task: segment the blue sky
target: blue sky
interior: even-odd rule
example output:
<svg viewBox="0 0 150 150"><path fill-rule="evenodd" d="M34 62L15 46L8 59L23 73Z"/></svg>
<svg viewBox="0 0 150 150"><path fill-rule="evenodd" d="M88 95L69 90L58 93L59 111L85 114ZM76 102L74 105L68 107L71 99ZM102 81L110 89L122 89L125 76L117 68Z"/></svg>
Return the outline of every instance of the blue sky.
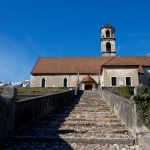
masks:
<svg viewBox="0 0 150 150"><path fill-rule="evenodd" d="M115 36L116 38L116 51L119 56L131 56L138 55L147 56L150 52L150 0L109 0L105 1L99 0L20 0L1 0L0 3L0 80L7 81L5 80L18 81L26 79L30 79L30 73L39 56L46 57L91 56L100 56L100 29L107 22L116 28Z"/></svg>

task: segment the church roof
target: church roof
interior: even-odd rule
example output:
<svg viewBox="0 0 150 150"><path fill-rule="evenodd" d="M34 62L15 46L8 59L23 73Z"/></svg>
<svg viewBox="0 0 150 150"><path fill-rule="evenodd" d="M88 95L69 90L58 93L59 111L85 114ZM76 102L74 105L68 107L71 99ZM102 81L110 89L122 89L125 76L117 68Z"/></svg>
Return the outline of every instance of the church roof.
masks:
<svg viewBox="0 0 150 150"><path fill-rule="evenodd" d="M101 70L101 65L108 61L111 58L107 57L63 57L65 58L59 57L55 57L57 58L51 57L40 57L37 61L34 67L31 72L31 74L62 74L75 73L79 72L80 73L98 73L99 70Z"/></svg>
<svg viewBox="0 0 150 150"><path fill-rule="evenodd" d="M124 58L119 56L115 56L117 57L114 57L108 61L104 64L102 65L105 66L109 66L107 65L112 66L116 65L119 66L126 66L126 65L130 66L137 65L135 66L139 65L130 59L128 60L127 60Z"/></svg>
<svg viewBox="0 0 150 150"><path fill-rule="evenodd" d="M31 74L74 74L79 72L80 73L98 73L98 71L100 71L102 67L111 66L133 66L137 68L138 68L139 73L145 72L138 66L150 66L150 58L145 56L141 56L125 57L116 56L114 57L40 57L37 61L31 72Z"/></svg>
<svg viewBox="0 0 150 150"><path fill-rule="evenodd" d="M130 57L125 56L123 57L121 58L123 58L127 60L127 61L130 60L131 60L139 65L144 66L150 66L150 57L146 56L128 56Z"/></svg>

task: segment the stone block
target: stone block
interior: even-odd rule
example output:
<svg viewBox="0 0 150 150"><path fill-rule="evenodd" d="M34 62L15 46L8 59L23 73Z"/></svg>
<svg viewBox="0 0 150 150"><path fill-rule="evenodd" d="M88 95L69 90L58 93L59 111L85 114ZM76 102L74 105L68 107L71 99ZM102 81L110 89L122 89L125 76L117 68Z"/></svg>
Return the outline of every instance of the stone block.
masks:
<svg viewBox="0 0 150 150"><path fill-rule="evenodd" d="M142 88L141 85L139 85L135 87L134 90L134 95L135 95L142 92Z"/></svg>
<svg viewBox="0 0 150 150"><path fill-rule="evenodd" d="M3 92L3 97L10 99L17 99L17 92L18 92L16 88L13 86L5 86Z"/></svg>

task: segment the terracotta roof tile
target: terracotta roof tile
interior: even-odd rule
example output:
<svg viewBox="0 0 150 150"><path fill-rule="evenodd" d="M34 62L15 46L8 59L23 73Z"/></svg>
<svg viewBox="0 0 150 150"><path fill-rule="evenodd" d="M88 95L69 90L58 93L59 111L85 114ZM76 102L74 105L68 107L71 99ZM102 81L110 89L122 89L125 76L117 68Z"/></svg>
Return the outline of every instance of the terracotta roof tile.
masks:
<svg viewBox="0 0 150 150"><path fill-rule="evenodd" d="M119 56L115 56L117 57L114 57L104 64L103 65L103 66L112 65L118 65L116 66L120 65L118 66L123 65L123 66L126 65L133 65L131 66L136 65L137 67L138 64L134 62L130 59L126 60L125 58Z"/></svg>
<svg viewBox="0 0 150 150"><path fill-rule="evenodd" d="M95 80L91 77L90 76L91 75L86 76L82 81L82 83L89 82L95 82Z"/></svg>
<svg viewBox="0 0 150 150"><path fill-rule="evenodd" d="M136 56L130 57L132 56L126 57L128 56L124 57L122 57L128 61L129 60L130 60L138 64L138 65L145 66L150 66L150 57L144 56Z"/></svg>
<svg viewBox="0 0 150 150"><path fill-rule="evenodd" d="M142 56L140 57L122 57L116 56L118 57L69 57L63 58L59 57L53 58L55 57L40 57L37 61L31 72L31 74L65 74L78 73L76 72L83 73L98 73L99 69L100 71L103 64L104 66L113 65L133 65L150 66L150 58ZM141 69L138 71L140 71Z"/></svg>
<svg viewBox="0 0 150 150"><path fill-rule="evenodd" d="M31 74L38 74L43 73L43 74L47 73L51 74L52 73L77 73L79 71L81 73L98 73L98 72L101 68L101 64L102 64L109 60L111 58L107 57L71 57L73 58L69 57L63 58L42 57L38 59L34 67L31 72Z"/></svg>

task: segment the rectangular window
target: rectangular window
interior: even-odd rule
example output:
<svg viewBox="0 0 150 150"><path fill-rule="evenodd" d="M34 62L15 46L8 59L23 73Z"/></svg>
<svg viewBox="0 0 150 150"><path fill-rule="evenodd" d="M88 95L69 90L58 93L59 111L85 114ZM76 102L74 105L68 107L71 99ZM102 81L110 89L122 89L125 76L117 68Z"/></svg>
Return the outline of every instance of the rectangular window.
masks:
<svg viewBox="0 0 150 150"><path fill-rule="evenodd" d="M131 77L126 77L126 86L131 86Z"/></svg>
<svg viewBox="0 0 150 150"><path fill-rule="evenodd" d="M117 85L116 78L117 77L111 77L111 82L112 86L116 86Z"/></svg>

